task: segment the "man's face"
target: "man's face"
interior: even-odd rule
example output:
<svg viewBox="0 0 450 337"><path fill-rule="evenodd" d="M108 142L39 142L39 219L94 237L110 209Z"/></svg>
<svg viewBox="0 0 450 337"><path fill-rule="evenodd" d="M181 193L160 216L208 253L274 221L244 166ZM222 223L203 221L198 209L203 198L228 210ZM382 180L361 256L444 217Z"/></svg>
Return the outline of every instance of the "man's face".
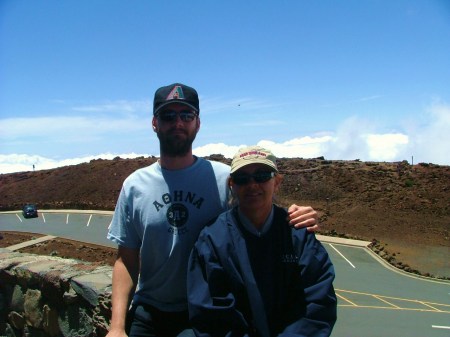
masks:
<svg viewBox="0 0 450 337"><path fill-rule="evenodd" d="M153 127L160 141L160 149L162 154L174 157L185 155L191 151L192 145L200 126L200 122L199 118L195 112L187 106L182 104L175 103L167 106L161 109L156 116L154 116L152 121Z"/></svg>

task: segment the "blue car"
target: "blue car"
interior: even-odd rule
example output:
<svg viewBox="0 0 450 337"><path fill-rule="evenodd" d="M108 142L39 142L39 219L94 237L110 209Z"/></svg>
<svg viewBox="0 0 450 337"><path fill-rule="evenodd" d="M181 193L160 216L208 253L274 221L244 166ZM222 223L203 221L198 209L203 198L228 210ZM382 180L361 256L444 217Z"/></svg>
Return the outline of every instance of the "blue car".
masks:
<svg viewBox="0 0 450 337"><path fill-rule="evenodd" d="M23 208L22 212L24 218L29 218L38 217L38 211L36 205L32 204L26 204Z"/></svg>

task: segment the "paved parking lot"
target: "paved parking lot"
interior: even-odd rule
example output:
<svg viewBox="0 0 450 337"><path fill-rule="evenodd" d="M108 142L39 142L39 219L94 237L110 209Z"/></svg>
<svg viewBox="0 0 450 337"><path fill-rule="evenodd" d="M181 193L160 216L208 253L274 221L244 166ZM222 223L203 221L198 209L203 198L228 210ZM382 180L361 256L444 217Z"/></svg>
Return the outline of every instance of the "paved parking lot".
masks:
<svg viewBox="0 0 450 337"><path fill-rule="evenodd" d="M333 261L336 271L335 287L338 298L338 319L332 337L361 337L400 336L419 337L450 336L450 282L433 280L415 276L396 270L388 265L362 244L351 240L339 240L319 236ZM0 231L20 231L44 234L108 246L115 247L106 237L107 228L111 222L112 212L75 211L41 211L38 218L24 219L20 212L12 212L0 213Z"/></svg>

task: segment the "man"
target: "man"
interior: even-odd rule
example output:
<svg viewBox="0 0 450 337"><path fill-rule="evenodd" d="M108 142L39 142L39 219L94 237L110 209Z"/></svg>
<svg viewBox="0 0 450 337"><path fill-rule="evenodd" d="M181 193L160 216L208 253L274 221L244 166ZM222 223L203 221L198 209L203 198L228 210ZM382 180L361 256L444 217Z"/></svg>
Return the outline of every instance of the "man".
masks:
<svg viewBox="0 0 450 337"><path fill-rule="evenodd" d="M187 265L190 252L201 230L208 221L214 218L227 209L228 190L227 181L230 170L228 165L199 158L192 154L192 144L200 127L198 94L195 89L180 83L175 83L158 89L155 93L153 111L152 127L160 142L160 159L151 166L137 170L124 181L107 238L118 244L118 256L113 270L112 315L110 331L107 337L126 336L126 319L131 299L133 304L128 317L130 321L129 336L176 336L189 326L188 321L186 283ZM291 223L298 227L310 226L311 230L317 230L317 213L310 207L300 207L293 205L290 209Z"/></svg>

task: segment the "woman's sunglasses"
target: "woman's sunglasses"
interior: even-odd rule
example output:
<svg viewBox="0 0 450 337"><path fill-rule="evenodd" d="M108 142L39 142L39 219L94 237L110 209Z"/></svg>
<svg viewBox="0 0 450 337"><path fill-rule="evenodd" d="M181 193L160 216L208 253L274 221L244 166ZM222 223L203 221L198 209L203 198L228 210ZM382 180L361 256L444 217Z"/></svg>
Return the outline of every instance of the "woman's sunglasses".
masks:
<svg viewBox="0 0 450 337"><path fill-rule="evenodd" d="M174 110L165 110L157 114L157 118L164 122L172 122L176 121L178 115L183 122L191 122L196 118L197 114L189 110L182 110L178 112Z"/></svg>
<svg viewBox="0 0 450 337"><path fill-rule="evenodd" d="M265 172L256 172L252 174L245 173L241 173L233 174L231 176L232 181L237 185L245 185L249 183L252 178L256 183L263 183L268 181L275 176L275 172L271 172L267 171Z"/></svg>

